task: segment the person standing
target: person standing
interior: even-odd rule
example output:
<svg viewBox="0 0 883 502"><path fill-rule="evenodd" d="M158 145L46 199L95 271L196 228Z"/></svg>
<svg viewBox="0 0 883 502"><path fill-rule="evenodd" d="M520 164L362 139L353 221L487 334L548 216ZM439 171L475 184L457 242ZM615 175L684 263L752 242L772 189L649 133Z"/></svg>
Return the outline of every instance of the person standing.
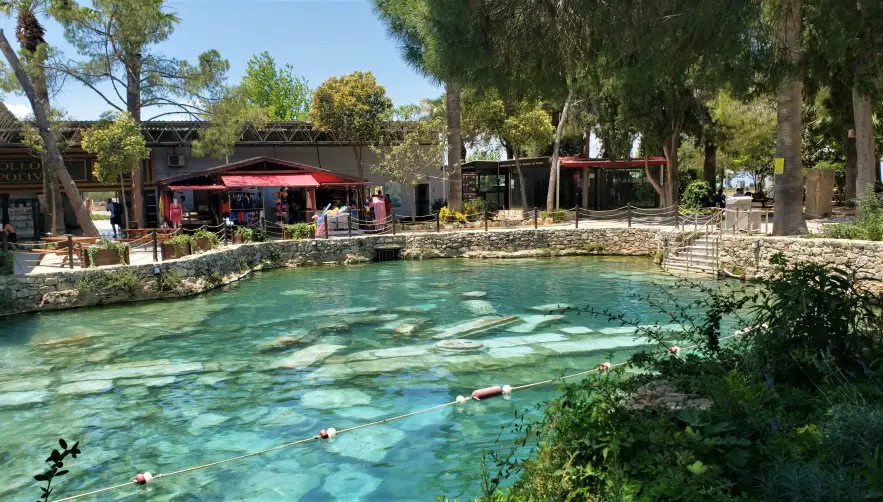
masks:
<svg viewBox="0 0 883 502"><path fill-rule="evenodd" d="M107 199L106 208L110 218L110 222L114 238L118 238L118 228L121 232L121 223L120 219L121 215L119 204L115 202L110 198Z"/></svg>
<svg viewBox="0 0 883 502"><path fill-rule="evenodd" d="M179 203L177 199L173 198L172 202L170 205L170 219L174 228L177 229L181 227L183 218L183 206Z"/></svg>
<svg viewBox="0 0 883 502"><path fill-rule="evenodd" d="M15 243L17 240L17 235L15 229L11 224L8 219L2 219L2 232L5 233L5 241L8 243Z"/></svg>
<svg viewBox="0 0 883 502"><path fill-rule="evenodd" d="M389 195L390 194L385 194L384 197L385 210L387 215L388 216L392 214L392 206L391 199Z"/></svg>

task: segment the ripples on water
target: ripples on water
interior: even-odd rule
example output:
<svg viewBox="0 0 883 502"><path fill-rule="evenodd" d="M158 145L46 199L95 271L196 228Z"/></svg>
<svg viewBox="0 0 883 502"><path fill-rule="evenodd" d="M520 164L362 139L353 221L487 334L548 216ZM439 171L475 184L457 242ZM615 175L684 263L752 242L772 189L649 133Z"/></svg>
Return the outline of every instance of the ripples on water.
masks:
<svg viewBox="0 0 883 502"><path fill-rule="evenodd" d="M31 476L45 468L41 461L60 436L80 443L82 455L65 466L72 471L56 487L58 497L126 481L139 471L166 472L317 434L319 428L341 428L449 401L486 385L526 383L592 367L618 347L621 358L633 343L630 332L586 315L569 314L560 319L546 317L538 306L564 304L615 310L649 323L660 320L632 295L651 293L674 282L656 271L648 259L590 257L547 260L397 262L351 267L291 269L265 273L229 289L191 299L13 317L0 324L0 499L33 501L39 493ZM468 500L479 494L478 470L482 449L506 450L511 432L500 433L518 411L539 420L535 405L557 396L556 386L517 393L511 400L495 399L437 411L341 436L331 442L313 443L191 474L158 480L148 487L149 500L431 500L438 494ZM429 348L444 338L466 338L483 343L480 349L466 343L463 351ZM470 333L464 322L496 317L488 331ZM134 486L92 500L112 500L138 492Z"/></svg>

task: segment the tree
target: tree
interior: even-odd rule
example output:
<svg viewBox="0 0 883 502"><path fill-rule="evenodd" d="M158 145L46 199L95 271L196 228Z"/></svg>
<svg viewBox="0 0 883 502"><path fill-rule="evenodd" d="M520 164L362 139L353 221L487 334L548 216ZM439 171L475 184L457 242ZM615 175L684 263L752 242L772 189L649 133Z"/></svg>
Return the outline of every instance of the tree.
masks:
<svg viewBox="0 0 883 502"><path fill-rule="evenodd" d="M0 29L0 48L18 79L21 86L31 105L35 119L35 124L43 142L50 168L66 192L74 209L78 223L86 236L98 236L98 232L91 219L91 215L86 206L74 181L64 166L60 150L52 131L47 112L48 102L44 97L38 96L29 76L3 33Z"/></svg>
<svg viewBox="0 0 883 502"><path fill-rule="evenodd" d="M710 103L710 112L717 126L721 148L731 157L734 170L750 173L755 181L755 188L759 191L763 190L764 180L773 174L773 159L775 155L776 121L775 103L762 96L748 102L740 102L725 92L721 92L715 100Z"/></svg>
<svg viewBox="0 0 883 502"><path fill-rule="evenodd" d="M206 105L206 111L200 114L200 118L210 125L201 131L199 137L192 142L192 151L194 156L224 159L225 163L229 163L229 156L233 154L235 147L246 127L251 126L257 129L265 126L269 119L266 109L251 105L244 89L240 87L230 89L228 93L223 97Z"/></svg>
<svg viewBox="0 0 883 502"><path fill-rule="evenodd" d="M418 118L416 110L402 111L408 114L399 118L408 126L402 140L387 147L371 146L371 150L377 154L379 161L369 167L372 171L399 184L409 192L412 220L414 221L416 214L414 195L416 186L424 179L426 170L441 165L445 145L439 139L444 134L445 124L439 118Z"/></svg>
<svg viewBox="0 0 883 502"><path fill-rule="evenodd" d="M362 151L363 147L375 144L381 141L392 116L393 108L392 102L386 95L385 88L377 84L375 77L371 72L356 72L340 77L332 77L325 81L315 90L310 117L315 128L331 131L341 140L352 144L358 167L359 176L363 178Z"/></svg>
<svg viewBox="0 0 883 502"><path fill-rule="evenodd" d="M277 68L275 60L265 51L260 54L253 56L247 63L246 72L242 79L241 86L247 98L248 103L252 106L265 109L271 121L307 121L312 100L312 93L306 80L302 77L294 76L294 67L290 64Z"/></svg>
<svg viewBox="0 0 883 502"><path fill-rule="evenodd" d="M22 64L32 81L38 95L46 104L50 121L53 121L53 112L50 108L48 81L44 64L51 50L43 38L45 31L37 16L45 11L48 6L48 0L7 0L0 2L0 13L9 17L16 16L16 35L20 44ZM53 174L53 170L48 165L49 161L39 140L39 135L34 128L26 125L25 136L34 140L29 146L40 154L43 176L43 189L50 230L53 234L64 231L64 214L61 195L58 183ZM6 72L3 88L8 92L21 91L16 75ZM56 165L56 170L65 167Z"/></svg>
<svg viewBox="0 0 883 502"><path fill-rule="evenodd" d="M68 75L91 89L116 111L127 111L137 125L143 121L142 110L158 107L158 113L147 120L153 120L165 116L182 114L196 118L205 109L199 104L213 101L223 90L223 84L229 64L214 50L202 53L196 65L157 52L153 49L171 36L178 22L177 16L165 9L165 0L91 0L91 7L83 6L72 0L53 2L52 14L64 25L66 38L76 49L83 60L65 60L60 58L50 62L49 66ZM143 171L141 162L135 162L131 169L132 178L133 208L137 224L143 228L146 215L143 202Z"/></svg>
<svg viewBox="0 0 883 502"><path fill-rule="evenodd" d="M803 83L801 70L799 66L802 56L802 19L801 0L777 0L776 25L776 43L777 61L784 71L776 91L777 117L776 156L784 162L783 171L774 175L776 214L773 227L773 235L791 235L799 233L805 226L803 215L803 180L801 160L802 152L802 124L801 103Z"/></svg>
<svg viewBox="0 0 883 502"><path fill-rule="evenodd" d="M84 130L82 134L82 148L96 157L93 163L93 175L103 183L110 185L119 181L124 192L123 177L130 169L133 164L150 157L150 150L147 146L139 126L127 112L120 112L113 121L107 121L90 129ZM128 228L128 212L126 206L125 197L121 197L126 219L126 225Z"/></svg>
<svg viewBox="0 0 883 502"><path fill-rule="evenodd" d="M520 195L523 209L527 209L526 187L520 162L519 153L523 151L528 155L536 155L540 149L544 148L556 138L556 130L552 125L551 116L545 111L536 107L527 107L522 112L505 119L502 128L502 137L512 145L517 173L519 178ZM553 162L552 169L556 167Z"/></svg>

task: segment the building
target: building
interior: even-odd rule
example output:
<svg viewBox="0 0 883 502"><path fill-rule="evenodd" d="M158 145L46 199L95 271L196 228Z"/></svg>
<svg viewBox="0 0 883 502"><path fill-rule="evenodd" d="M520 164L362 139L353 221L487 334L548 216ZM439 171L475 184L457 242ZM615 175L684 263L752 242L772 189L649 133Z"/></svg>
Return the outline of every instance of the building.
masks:
<svg viewBox="0 0 883 502"><path fill-rule="evenodd" d="M660 198L645 175L648 169L657 177L666 164L664 158L630 159L615 161L577 157L561 157L560 164L559 208L579 207L595 210L606 210L618 208L629 204L639 207L658 207ZM467 162L463 168L463 199L479 198L497 204L503 209L545 207L549 184L551 161L549 157L519 159L524 178L526 203L522 203L519 179L514 160Z"/></svg>
<svg viewBox="0 0 883 502"><path fill-rule="evenodd" d="M381 189L392 198L393 212L410 216L412 199L418 216L429 214L433 200L445 197L444 176L441 158L438 167L427 168L425 182L417 185L413 193L405 193L401 186L371 172L370 166L377 162L377 156L368 148L361 148L362 160L360 167L356 155L357 147L336 137L333 132L314 130L310 124L293 122L273 123L262 129L247 128L241 135L232 155L225 159L200 158L192 156L191 143L207 125L201 122L177 122L158 121L142 123L142 127L151 155L145 162L144 175L146 221L150 227L159 224L156 186L157 181L199 173L249 159L266 158L320 169L348 177L367 181L369 189ZM20 123L0 105L0 207L4 219L15 213L18 222L17 229L33 229L35 236L44 225L40 216L43 203L43 177L41 159L21 143ZM68 122L59 133L71 147L64 153L66 166L85 197L94 192L121 192L120 185L104 185L92 176L92 157L80 147L81 132L96 123L88 121ZM184 198L186 211L198 212L204 196L194 194L193 190L183 189L173 195ZM76 221L65 196L67 225ZM264 187L268 199L282 187ZM402 129L398 126L390 132L390 138L403 133Z"/></svg>

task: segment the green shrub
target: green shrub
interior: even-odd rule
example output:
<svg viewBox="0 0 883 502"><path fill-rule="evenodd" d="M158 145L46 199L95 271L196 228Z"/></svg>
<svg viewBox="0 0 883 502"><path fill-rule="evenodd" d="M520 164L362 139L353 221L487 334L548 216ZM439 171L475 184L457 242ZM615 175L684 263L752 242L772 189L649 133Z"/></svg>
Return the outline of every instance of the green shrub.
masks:
<svg viewBox="0 0 883 502"><path fill-rule="evenodd" d="M452 223L457 222L462 223L466 223L467 221L466 215L460 212L451 210L446 207L442 207L439 212L439 218L442 222L447 223Z"/></svg>
<svg viewBox="0 0 883 502"><path fill-rule="evenodd" d="M484 199L472 198L463 202L463 212L466 216L483 215L486 213L490 216L495 215L499 210L499 204L495 201L487 201Z"/></svg>
<svg viewBox="0 0 883 502"><path fill-rule="evenodd" d="M666 322L677 322L684 330L673 332L621 314L584 309L580 311L635 329L637 336L648 340L649 345L628 357L634 372L621 367L589 375L585 380L564 386L563 396L550 402L541 423L518 426L524 435L517 443L537 442L536 450L525 460L494 454L495 471L482 472L487 501L504 496L513 500L640 500L655 501L816 500L879 500L883 486L883 384L883 337L880 300L854 287L853 272L812 264L789 265L777 256L775 277L747 290L739 286L684 284L644 299L659 310ZM640 387L646 395L649 382L669 386L649 407L633 397ZM512 473L521 473L507 494L500 493L498 485ZM694 401L693 405L672 406L672 393ZM667 353L667 346L692 347L675 357ZM752 326L740 336L731 339L733 327ZM698 294L683 295L679 288L698 289Z"/></svg>
<svg viewBox="0 0 883 502"><path fill-rule="evenodd" d="M701 180L697 180L690 183L686 188L681 196L679 208L689 211L697 211L707 207L711 206L713 191L712 187L706 182Z"/></svg>
<svg viewBox="0 0 883 502"><path fill-rule="evenodd" d="M431 209L433 213L438 213L442 208L447 206L447 200L443 198L439 198L432 202Z"/></svg>
<svg viewBox="0 0 883 502"><path fill-rule="evenodd" d="M234 231L234 235L240 236L243 242L263 242L268 240L269 238L267 231L260 227L252 227L240 226Z"/></svg>
<svg viewBox="0 0 883 502"><path fill-rule="evenodd" d="M173 293L179 288L184 278L180 272L174 269L164 268L159 274L155 276L157 287L158 290L163 293Z"/></svg>
<svg viewBox="0 0 883 502"><path fill-rule="evenodd" d="M130 295L134 295L143 286L144 278L141 274L131 269L124 269L112 273L107 276L105 281L106 291L117 293L124 293Z"/></svg>
<svg viewBox="0 0 883 502"><path fill-rule="evenodd" d="M567 211L563 209L558 209L551 212L543 211L541 213L541 218L544 219L548 218L552 218L554 223L561 223L566 221Z"/></svg>
<svg viewBox="0 0 883 502"><path fill-rule="evenodd" d="M14 256L11 252L5 251L0 251L0 276L7 275L12 275L14 272Z"/></svg>
<svg viewBox="0 0 883 502"><path fill-rule="evenodd" d="M825 227L823 236L828 238L878 241L883 240L883 203L875 195L873 188L869 187L867 191L856 199L856 206L857 216L854 221L834 224Z"/></svg>
<svg viewBox="0 0 883 502"><path fill-rule="evenodd" d="M286 238L295 240L311 238L314 234L316 226L311 223L297 223L284 226L284 231Z"/></svg>

